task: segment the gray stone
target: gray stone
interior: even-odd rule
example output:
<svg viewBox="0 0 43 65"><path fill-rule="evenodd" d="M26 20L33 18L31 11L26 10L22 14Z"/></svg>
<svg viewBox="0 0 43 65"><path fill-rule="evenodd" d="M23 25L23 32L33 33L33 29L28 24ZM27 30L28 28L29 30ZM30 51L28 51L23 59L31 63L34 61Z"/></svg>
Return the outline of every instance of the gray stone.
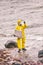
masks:
<svg viewBox="0 0 43 65"><path fill-rule="evenodd" d="M12 47L16 48L17 47L17 43L13 41L8 41L5 45L6 48L14 48Z"/></svg>

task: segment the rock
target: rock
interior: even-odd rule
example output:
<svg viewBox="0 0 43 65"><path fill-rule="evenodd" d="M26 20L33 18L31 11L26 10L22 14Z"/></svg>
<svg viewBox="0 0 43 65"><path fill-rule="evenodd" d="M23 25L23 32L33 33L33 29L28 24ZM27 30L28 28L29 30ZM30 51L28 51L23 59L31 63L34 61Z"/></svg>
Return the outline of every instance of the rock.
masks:
<svg viewBox="0 0 43 65"><path fill-rule="evenodd" d="M42 63L43 63L43 50L40 50L38 54L39 61Z"/></svg>
<svg viewBox="0 0 43 65"><path fill-rule="evenodd" d="M38 61L42 62L40 63L43 63L43 59Z"/></svg>
<svg viewBox="0 0 43 65"><path fill-rule="evenodd" d="M7 41L7 43L5 45L6 48L14 48L12 47L16 48L17 47L17 43L13 41Z"/></svg>
<svg viewBox="0 0 43 65"><path fill-rule="evenodd" d="M0 62L4 60L3 58L0 58Z"/></svg>
<svg viewBox="0 0 43 65"><path fill-rule="evenodd" d="M39 58L43 57L43 50L40 50L38 54L38 58Z"/></svg>
<svg viewBox="0 0 43 65"><path fill-rule="evenodd" d="M22 65L19 63L12 63L12 65Z"/></svg>

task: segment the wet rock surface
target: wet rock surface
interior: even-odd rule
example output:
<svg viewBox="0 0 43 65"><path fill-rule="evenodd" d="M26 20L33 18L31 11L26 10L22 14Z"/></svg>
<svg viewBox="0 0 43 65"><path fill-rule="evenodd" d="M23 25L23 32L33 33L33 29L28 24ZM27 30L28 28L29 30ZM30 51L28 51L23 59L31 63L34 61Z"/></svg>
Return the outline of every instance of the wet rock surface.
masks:
<svg viewBox="0 0 43 65"><path fill-rule="evenodd" d="M38 54L39 59L40 58L43 57L43 50L40 50Z"/></svg>
<svg viewBox="0 0 43 65"><path fill-rule="evenodd" d="M13 48L13 47L17 48L17 42L11 41L7 41L5 45L6 48Z"/></svg>

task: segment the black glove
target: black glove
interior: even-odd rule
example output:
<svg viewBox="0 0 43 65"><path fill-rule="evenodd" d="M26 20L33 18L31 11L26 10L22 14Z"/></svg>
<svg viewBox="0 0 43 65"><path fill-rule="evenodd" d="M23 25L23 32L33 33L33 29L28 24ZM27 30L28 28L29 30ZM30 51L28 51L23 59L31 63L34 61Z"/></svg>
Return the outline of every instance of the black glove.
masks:
<svg viewBox="0 0 43 65"><path fill-rule="evenodd" d="M12 35L15 37L16 37L16 35Z"/></svg>
<svg viewBox="0 0 43 65"><path fill-rule="evenodd" d="M24 20L24 25L26 23Z"/></svg>

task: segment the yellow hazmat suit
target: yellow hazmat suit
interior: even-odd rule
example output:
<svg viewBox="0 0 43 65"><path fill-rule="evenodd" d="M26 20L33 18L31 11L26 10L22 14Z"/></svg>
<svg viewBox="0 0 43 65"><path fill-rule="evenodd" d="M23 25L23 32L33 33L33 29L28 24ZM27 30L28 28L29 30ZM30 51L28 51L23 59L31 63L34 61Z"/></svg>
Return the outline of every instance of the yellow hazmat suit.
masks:
<svg viewBox="0 0 43 65"><path fill-rule="evenodd" d="M22 20L18 20L18 25L16 27L16 30L22 31L22 38L17 38L17 43L18 49L22 49L25 48L25 41L26 39L24 29L25 31L25 27L26 29L27 27L26 23L22 25L19 25L20 24Z"/></svg>

